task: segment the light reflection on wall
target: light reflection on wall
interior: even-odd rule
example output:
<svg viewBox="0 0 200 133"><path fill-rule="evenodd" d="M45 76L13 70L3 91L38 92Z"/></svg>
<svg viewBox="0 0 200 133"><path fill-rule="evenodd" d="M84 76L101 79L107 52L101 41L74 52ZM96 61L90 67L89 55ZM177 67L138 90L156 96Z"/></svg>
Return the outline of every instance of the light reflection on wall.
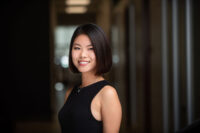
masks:
<svg viewBox="0 0 200 133"><path fill-rule="evenodd" d="M60 65L64 68L68 68L68 61L69 47L72 35L76 27L75 25L70 25L72 26L57 26L55 30L55 51L54 62L56 65Z"/></svg>
<svg viewBox="0 0 200 133"><path fill-rule="evenodd" d="M55 90L58 91L62 91L64 88L64 84L60 82L57 82L55 85Z"/></svg>
<svg viewBox="0 0 200 133"><path fill-rule="evenodd" d="M61 57L61 66L64 68L68 68L69 61L68 60L68 56L65 55Z"/></svg>
<svg viewBox="0 0 200 133"><path fill-rule="evenodd" d="M119 47L118 49L119 35L118 28L116 26L112 26L111 32L112 32L111 36L112 34L112 41L111 39L112 43L112 52L113 56L112 57L113 61L113 65L117 65L118 64L120 60L119 55Z"/></svg>

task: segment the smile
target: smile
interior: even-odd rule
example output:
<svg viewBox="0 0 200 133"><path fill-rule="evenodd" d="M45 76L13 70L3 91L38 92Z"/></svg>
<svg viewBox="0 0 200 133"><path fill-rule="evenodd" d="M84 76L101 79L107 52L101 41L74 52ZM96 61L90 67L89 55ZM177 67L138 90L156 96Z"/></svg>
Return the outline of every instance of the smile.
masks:
<svg viewBox="0 0 200 133"><path fill-rule="evenodd" d="M79 65L86 65L90 62L88 61L79 61L79 63L78 61Z"/></svg>

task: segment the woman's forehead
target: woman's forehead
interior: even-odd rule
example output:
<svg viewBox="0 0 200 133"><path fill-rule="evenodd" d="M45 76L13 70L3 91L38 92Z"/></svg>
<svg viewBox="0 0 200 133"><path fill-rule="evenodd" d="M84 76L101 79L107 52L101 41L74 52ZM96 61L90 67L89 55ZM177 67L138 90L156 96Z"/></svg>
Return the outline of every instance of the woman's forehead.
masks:
<svg viewBox="0 0 200 133"><path fill-rule="evenodd" d="M73 44L73 45L82 46L92 46L91 40L90 39L87 35L83 34L82 34L78 36L77 36L74 41Z"/></svg>

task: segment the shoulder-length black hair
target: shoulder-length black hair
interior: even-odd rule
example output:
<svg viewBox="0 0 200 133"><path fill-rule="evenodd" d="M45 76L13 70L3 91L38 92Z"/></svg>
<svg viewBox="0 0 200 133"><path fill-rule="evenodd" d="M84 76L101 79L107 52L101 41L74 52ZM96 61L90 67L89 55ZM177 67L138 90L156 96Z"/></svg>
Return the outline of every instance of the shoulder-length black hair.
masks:
<svg viewBox="0 0 200 133"><path fill-rule="evenodd" d="M74 41L78 35L84 34L88 36L89 37L94 49L94 52L96 56L96 75L101 75L108 72L110 69L112 65L112 56L111 49L108 43L108 41L104 32L100 27L95 24L88 23L90 24L85 24L78 26L74 32L73 36L72 36L70 44L69 59L69 67L71 71L75 73L79 73L78 69L75 66L72 61L72 49Z"/></svg>

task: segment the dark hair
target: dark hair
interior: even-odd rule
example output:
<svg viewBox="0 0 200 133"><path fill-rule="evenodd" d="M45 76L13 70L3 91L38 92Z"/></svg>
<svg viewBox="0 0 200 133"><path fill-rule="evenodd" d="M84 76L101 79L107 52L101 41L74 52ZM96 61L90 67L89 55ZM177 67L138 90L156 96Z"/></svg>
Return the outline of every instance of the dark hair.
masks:
<svg viewBox="0 0 200 133"><path fill-rule="evenodd" d="M108 43L108 41L103 30L98 26L95 24L91 24L91 23L89 24L85 24L78 26L74 32L73 36L72 36L70 44L69 59L69 67L72 72L79 73L78 69L75 67L72 61L72 48L75 38L80 35L83 34L87 35L89 37L94 49L94 52L96 56L96 75L101 75L109 71L112 65L112 56L111 49Z"/></svg>

